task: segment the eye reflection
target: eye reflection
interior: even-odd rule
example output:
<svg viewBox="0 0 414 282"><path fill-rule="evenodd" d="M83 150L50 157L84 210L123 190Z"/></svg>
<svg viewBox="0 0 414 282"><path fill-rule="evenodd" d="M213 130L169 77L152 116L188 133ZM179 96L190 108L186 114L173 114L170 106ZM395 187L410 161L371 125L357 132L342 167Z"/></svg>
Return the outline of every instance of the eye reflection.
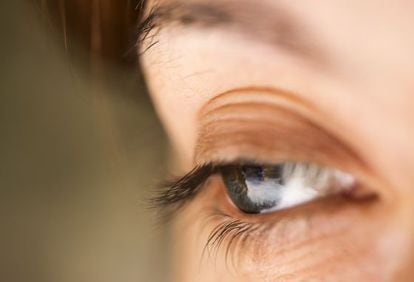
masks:
<svg viewBox="0 0 414 282"><path fill-rule="evenodd" d="M351 190L355 183L354 176L335 169L326 168L313 164L297 162L284 162L273 165L262 165L252 164L232 165L221 167L221 174L228 194L234 204L243 212L252 214L267 213L299 205L313 200L322 197Z"/></svg>

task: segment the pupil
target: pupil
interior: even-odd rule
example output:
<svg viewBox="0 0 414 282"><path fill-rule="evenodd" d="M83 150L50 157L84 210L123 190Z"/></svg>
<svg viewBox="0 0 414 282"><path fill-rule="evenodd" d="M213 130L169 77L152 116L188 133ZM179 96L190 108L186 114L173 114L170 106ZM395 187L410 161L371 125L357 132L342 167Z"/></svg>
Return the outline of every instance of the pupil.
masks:
<svg viewBox="0 0 414 282"><path fill-rule="evenodd" d="M264 172L262 166L258 166L244 165L241 169L243 175L246 180L255 181L263 181L264 179Z"/></svg>

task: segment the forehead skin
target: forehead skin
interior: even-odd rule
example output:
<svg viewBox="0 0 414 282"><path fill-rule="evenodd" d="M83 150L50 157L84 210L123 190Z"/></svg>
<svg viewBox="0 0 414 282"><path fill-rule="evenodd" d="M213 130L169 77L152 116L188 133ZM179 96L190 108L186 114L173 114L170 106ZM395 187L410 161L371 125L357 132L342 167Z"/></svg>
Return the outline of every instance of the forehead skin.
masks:
<svg viewBox="0 0 414 282"><path fill-rule="evenodd" d="M257 41L253 38L240 35L235 31L219 28L210 31L193 28L164 27L158 34L159 43L147 51L142 57L142 64L154 103L169 135L176 154L177 164L185 171L193 166L198 127L198 115L206 103L218 95L230 90L251 87L261 87L283 89L293 93L299 98L317 104L319 110L328 118L325 125L348 142L382 175L386 178L394 193L401 201L401 214L413 214L414 176L414 82L413 78L414 72L414 3L410 1L287 1L264 0L266 4L281 7L303 26L329 59L329 68L306 63L302 59ZM401 215L408 237L413 238L413 220Z"/></svg>

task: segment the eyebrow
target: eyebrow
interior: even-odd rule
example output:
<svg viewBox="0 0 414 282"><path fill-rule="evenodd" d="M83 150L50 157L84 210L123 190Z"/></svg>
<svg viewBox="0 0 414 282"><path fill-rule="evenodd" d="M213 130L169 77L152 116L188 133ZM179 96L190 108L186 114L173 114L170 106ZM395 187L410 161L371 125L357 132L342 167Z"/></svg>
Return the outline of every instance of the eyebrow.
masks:
<svg viewBox="0 0 414 282"><path fill-rule="evenodd" d="M227 30L257 41L265 43L273 46L279 50L283 50L308 61L322 63L326 62L325 52L318 46L317 41L302 23L297 19L280 7L274 4L270 5L262 1L255 2L243 0L217 0L213 2L205 0L200 1L178 0L172 1L164 1L151 7L147 14L138 26L138 30L139 36L138 45L145 46L143 53L153 46L158 43L156 36L160 30L168 26L190 27L200 29L216 29Z"/></svg>

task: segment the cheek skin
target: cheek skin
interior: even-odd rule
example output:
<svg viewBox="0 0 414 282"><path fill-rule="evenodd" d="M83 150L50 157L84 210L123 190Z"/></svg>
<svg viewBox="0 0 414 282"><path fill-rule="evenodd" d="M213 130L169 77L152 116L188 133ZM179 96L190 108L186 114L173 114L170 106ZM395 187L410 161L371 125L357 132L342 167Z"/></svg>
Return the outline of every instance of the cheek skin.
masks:
<svg viewBox="0 0 414 282"><path fill-rule="evenodd" d="M381 236L388 236L386 230L375 225L368 224L370 216L362 215L352 207L326 215L313 215L305 219L300 217L289 221L283 221L261 240L260 248L254 244L246 251L254 253L246 259L244 273L249 273L251 277L260 277L265 281L309 281L315 279L319 280L323 278L329 281L387 281L391 275L383 267L381 270L378 266L388 264L389 254L383 252L381 244Z"/></svg>
<svg viewBox="0 0 414 282"><path fill-rule="evenodd" d="M391 281L395 271L393 263L401 261L398 233L394 233L393 219L395 215L386 212L387 208L380 202L353 203L348 201L338 200L316 202L299 208L268 215L259 220L241 215L230 205L217 179L213 178L194 201L185 208L174 223L174 233L177 241L175 257L181 271L176 274L176 281L322 281ZM204 247L212 230L223 221L222 212L232 217L261 224L259 228L245 236L241 241L232 245L226 255L229 237L225 239L220 247Z"/></svg>

